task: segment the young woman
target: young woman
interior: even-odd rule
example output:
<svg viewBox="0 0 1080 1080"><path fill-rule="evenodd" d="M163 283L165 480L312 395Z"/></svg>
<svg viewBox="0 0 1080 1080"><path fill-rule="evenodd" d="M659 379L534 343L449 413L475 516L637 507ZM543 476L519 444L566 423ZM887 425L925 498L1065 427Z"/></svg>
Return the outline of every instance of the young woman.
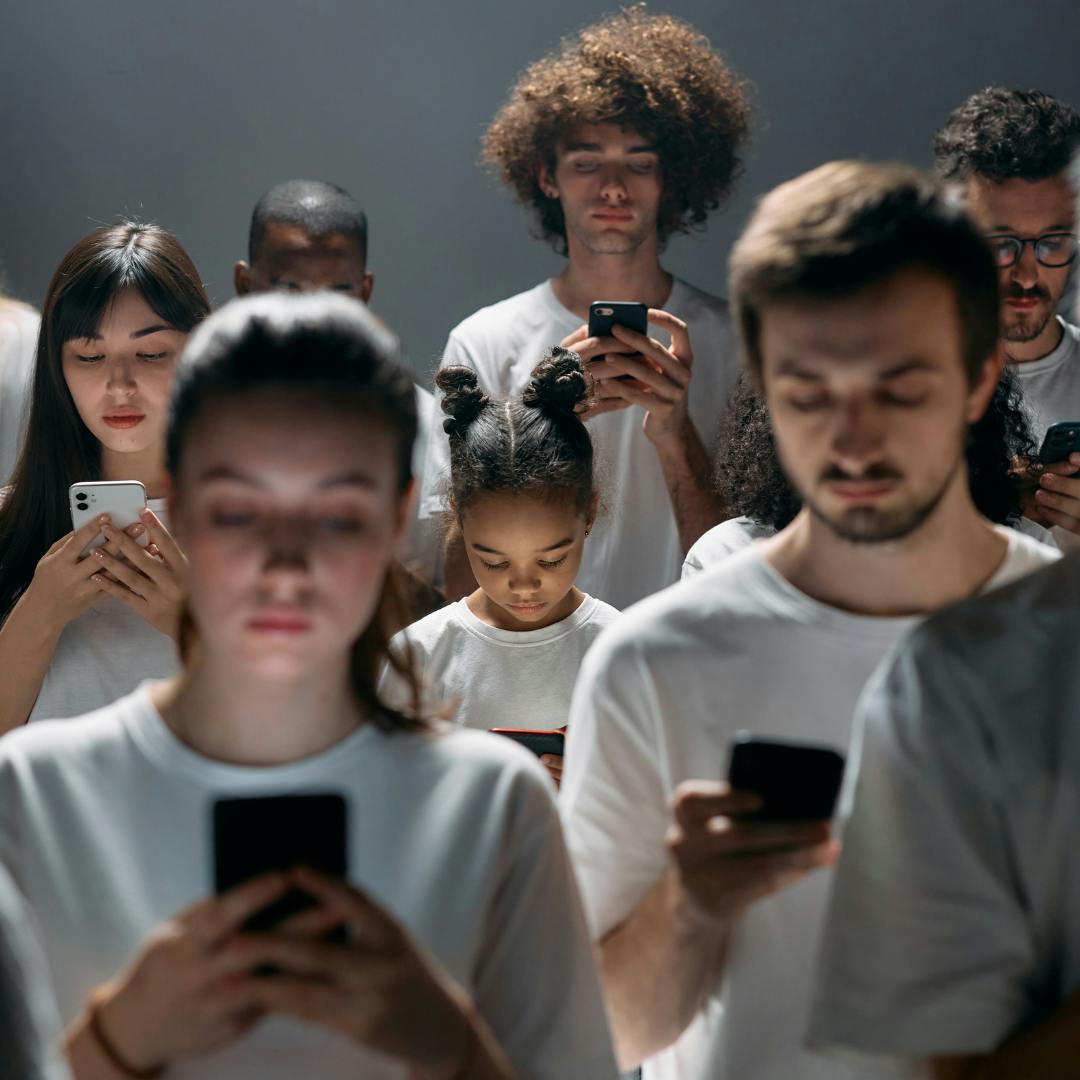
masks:
<svg viewBox="0 0 1080 1080"><path fill-rule="evenodd" d="M499 738L405 716L381 704L375 686L396 604L387 572L407 526L416 415L412 377L396 359L396 343L361 304L326 294L301 297L265 295L237 300L205 323L188 346L174 392L168 440L171 521L190 561L188 603L181 632L185 669L77 722L33 724L0 740L0 850L42 922L78 1080L158 1075L218 1080L401 1078L614 1077L615 1069L590 947L551 794L541 768ZM214 893L212 809L220 798L337 793L347 802L347 883L300 869L258 877L218 896ZM267 933L244 932L245 921L293 885L303 887L317 906ZM327 929L348 927L349 945L324 940Z"/></svg>
<svg viewBox="0 0 1080 1080"><path fill-rule="evenodd" d="M481 391L475 370L458 366L443 368L437 375L451 454L451 502L478 587L473 593L411 625L390 646L410 653L432 700L455 705L454 719L468 727L554 729L565 726L577 668L595 637L619 615L614 608L584 593L574 585L598 503L590 435L575 411L588 397L588 383L577 354L557 347L535 369L522 395L508 400L490 399ZM561 778L562 758L554 755L541 758L557 782Z"/></svg>
<svg viewBox="0 0 1080 1080"><path fill-rule="evenodd" d="M50 284L42 316L26 434L11 485L0 498L0 671L4 672L0 708L0 734L30 719L71 716L111 702L147 677L176 671L175 630L183 579L183 557L163 523L163 452L167 402L175 364L189 331L209 313L209 302L190 258L172 235L157 226L126 223L97 229L74 246L61 263ZM127 536L97 519L73 533L67 492L72 483L98 480L137 480L145 485L149 508ZM98 554L84 559L83 550L102 530L108 541Z"/></svg>

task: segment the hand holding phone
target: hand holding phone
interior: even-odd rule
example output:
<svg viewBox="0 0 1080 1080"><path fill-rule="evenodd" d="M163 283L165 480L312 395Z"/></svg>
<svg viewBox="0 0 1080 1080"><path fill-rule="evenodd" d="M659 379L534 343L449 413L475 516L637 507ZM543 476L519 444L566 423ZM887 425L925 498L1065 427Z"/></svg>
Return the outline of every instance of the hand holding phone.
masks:
<svg viewBox="0 0 1080 1080"><path fill-rule="evenodd" d="M108 514L113 527L120 530L126 530L140 522L140 514L147 506L145 487L140 481L85 481L69 487L69 502L74 529L78 530L84 525L103 514ZM106 543L104 535L99 533L86 547L82 553L84 558ZM142 539L141 546L146 546L148 539Z"/></svg>
<svg viewBox="0 0 1080 1080"><path fill-rule="evenodd" d="M830 748L816 745L760 739L741 731L733 741L730 753L729 781L733 789L756 793L762 802L754 817L759 820L784 821L809 821L830 819L834 811L844 772L844 757Z"/></svg>

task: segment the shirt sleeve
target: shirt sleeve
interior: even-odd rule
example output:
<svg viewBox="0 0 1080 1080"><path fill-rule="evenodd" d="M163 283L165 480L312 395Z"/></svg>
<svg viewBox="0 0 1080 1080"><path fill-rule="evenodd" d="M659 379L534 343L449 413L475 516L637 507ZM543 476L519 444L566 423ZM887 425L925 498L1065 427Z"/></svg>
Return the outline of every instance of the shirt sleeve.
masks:
<svg viewBox="0 0 1080 1080"><path fill-rule="evenodd" d="M522 1080L616 1080L617 1070L606 1012L576 885L552 796L542 776L520 775L510 831L514 838L507 867L487 919L486 939L475 978L476 1002Z"/></svg>
<svg viewBox="0 0 1080 1080"><path fill-rule="evenodd" d="M661 875L667 864L665 839L670 820L668 792L660 768L665 756L655 727L662 712L646 668L620 622L598 638L584 661L571 703L560 805L570 853L577 873L591 933L597 941L625 920Z"/></svg>
<svg viewBox="0 0 1080 1080"><path fill-rule="evenodd" d="M1002 805L1000 776L983 723L996 712L974 669L923 627L896 652L866 689L858 717L861 733L850 817L843 832L843 851L822 944L809 1041L814 1045L917 1058L991 1051L1032 1014L1037 957L1023 902L1013 840L1008 829L1008 807Z"/></svg>

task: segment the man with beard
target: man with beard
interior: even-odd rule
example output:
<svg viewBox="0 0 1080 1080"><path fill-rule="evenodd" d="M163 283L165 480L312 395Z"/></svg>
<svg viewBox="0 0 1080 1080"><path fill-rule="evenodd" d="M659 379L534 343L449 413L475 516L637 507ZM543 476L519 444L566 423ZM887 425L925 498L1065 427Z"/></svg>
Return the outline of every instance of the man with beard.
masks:
<svg viewBox="0 0 1080 1080"><path fill-rule="evenodd" d="M596 382L596 404L584 414L599 458L606 462L605 511L594 527L577 582L582 589L619 609L678 580L682 559L693 541L727 515L711 480L709 441L738 371L726 303L669 274L659 262L667 238L704 222L733 186L750 121L744 86L699 33L671 15L649 15L640 4L589 27L523 72L484 137L484 157L535 216L538 232L566 256L566 265L556 277L474 313L451 331L442 364L473 366L486 395L505 398L523 390L535 365L556 344L574 348L587 362ZM616 325L612 336L590 337L585 326L591 302L602 299L646 303L655 338ZM448 441L437 431L431 440L420 513L438 515L445 511ZM451 600L475 589L458 529L448 534L445 580Z"/></svg>
<svg viewBox="0 0 1080 1080"><path fill-rule="evenodd" d="M991 86L972 95L952 113L933 143L938 171L946 179L962 183L970 213L985 231L996 258L1002 302L1000 334L1005 357L1020 378L1038 440L1055 421L1080 421L1080 329L1055 314L1066 290L1077 253L1074 195L1068 174L1069 159L1080 144L1080 114L1046 93ZM1041 522L1080 534L1080 478L1068 478L1080 468L1080 454L1071 460L1049 465L1027 513Z"/></svg>
<svg viewBox="0 0 1080 1080"><path fill-rule="evenodd" d="M768 738L847 747L856 700L876 664L904 631L933 609L1004 583L1059 556L1020 532L991 524L973 504L965 461L967 431L984 413L1002 370L996 335L999 299L993 257L978 231L933 181L911 170L845 162L826 165L766 195L732 253L730 287L747 366L764 391L781 462L803 506L779 534L638 605L598 639L584 662L572 705L562 794L564 824L596 941L621 1065L644 1063L646 1080L730 1076L746 1080L820 1080L863 1075L803 1049L815 948L836 848L828 822L767 824L753 819L759 798L724 784L732 739L741 729Z"/></svg>

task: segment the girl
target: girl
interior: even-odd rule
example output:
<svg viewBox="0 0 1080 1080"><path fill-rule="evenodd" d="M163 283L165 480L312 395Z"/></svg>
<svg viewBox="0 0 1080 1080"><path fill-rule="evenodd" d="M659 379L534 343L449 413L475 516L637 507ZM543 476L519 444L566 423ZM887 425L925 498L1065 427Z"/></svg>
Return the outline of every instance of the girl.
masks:
<svg viewBox="0 0 1080 1080"><path fill-rule="evenodd" d="M27 430L11 485L0 500L0 668L0 734L30 719L71 716L108 703L148 676L169 674L176 669L174 634L183 579L184 559L163 523L163 451L167 401L174 365L189 331L210 312L208 300L191 260L172 234L156 226L125 223L97 229L71 248L52 279L42 315ZM138 480L145 486L150 506L128 536L97 519L73 534L67 493L71 483L96 480ZM83 550L102 530L109 542L92 557L82 558ZM134 539L144 534L146 549Z"/></svg>
<svg viewBox="0 0 1080 1080"><path fill-rule="evenodd" d="M78 1080L109 1080L158 1074L214 1080L462 1078L614 1078L615 1069L590 947L552 798L539 767L499 740L407 717L382 704L374 687L397 602L387 571L408 525L416 396L393 337L357 302L327 294L293 297L268 294L233 302L199 329L185 355L174 393L167 445L170 517L190 561L188 610L181 623L185 669L79 721L33 724L0 741L0 850L42 923ZM347 883L305 870L266 874L215 897L210 821L218 799L312 793L341 795L347 803ZM317 906L266 933L244 932L245 922L292 886L301 886ZM325 940L328 929L349 928L349 945Z"/></svg>
<svg viewBox="0 0 1080 1080"><path fill-rule="evenodd" d="M456 718L467 727L556 729L565 725L577 670L591 642L619 615L614 608L582 592L574 583L598 505L591 439L576 410L586 402L589 387L578 355L556 347L534 370L524 393L510 400L491 400L480 390L476 373L468 367L450 366L437 373L451 455L451 502L478 587L471 595L422 619L398 636L392 646L402 651L408 648L428 690L440 701L456 703ZM557 782L561 778L562 757L542 758Z"/></svg>

